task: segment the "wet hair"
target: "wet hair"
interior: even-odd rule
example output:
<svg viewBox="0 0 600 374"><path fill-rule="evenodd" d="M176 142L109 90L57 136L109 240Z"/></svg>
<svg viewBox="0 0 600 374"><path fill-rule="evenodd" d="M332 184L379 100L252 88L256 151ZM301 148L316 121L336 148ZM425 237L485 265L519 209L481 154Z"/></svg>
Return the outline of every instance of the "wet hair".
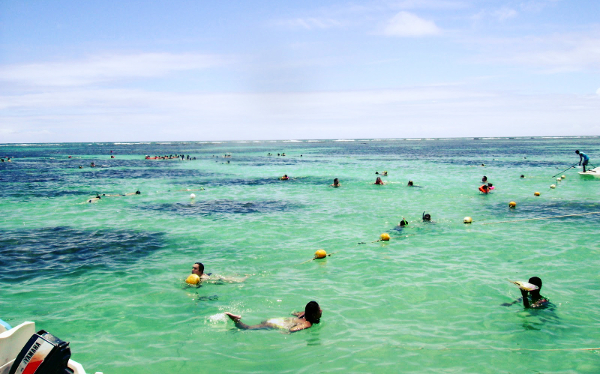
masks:
<svg viewBox="0 0 600 374"><path fill-rule="evenodd" d="M485 181L483 182L487 181L487 176L484 175L482 179L482 181Z"/></svg>
<svg viewBox="0 0 600 374"><path fill-rule="evenodd" d="M135 194L141 194L141 193L138 189Z"/></svg>
<svg viewBox="0 0 600 374"><path fill-rule="evenodd" d="M525 176L523 174L519 177L521 178L525 178Z"/></svg>
<svg viewBox="0 0 600 374"><path fill-rule="evenodd" d="M399 225L400 226L404 226L408 225L408 221L403 218L400 222Z"/></svg>
<svg viewBox="0 0 600 374"><path fill-rule="evenodd" d="M204 265L200 262L196 262L195 265L196 263L199 267L199 269L198 269L200 273L204 273Z"/></svg>
<svg viewBox="0 0 600 374"><path fill-rule="evenodd" d="M339 182L338 178L335 178L334 180L334 184L338 184Z"/></svg>
<svg viewBox="0 0 600 374"><path fill-rule="evenodd" d="M579 150L576 150L575 153L578 154L580 153Z"/></svg>
<svg viewBox="0 0 600 374"><path fill-rule="evenodd" d="M413 182L414 181L410 180L409 179L408 186L413 186Z"/></svg>
<svg viewBox="0 0 600 374"><path fill-rule="evenodd" d="M539 277L535 276L537 277L532 277L527 281L530 283L539 287L538 291L541 290L542 286L542 281Z"/></svg>
<svg viewBox="0 0 600 374"><path fill-rule="evenodd" d="M307 321L311 322L311 324L316 324L320 323L320 309L319 304L315 301L311 301L305 305L305 312L304 316Z"/></svg>
<svg viewBox="0 0 600 374"><path fill-rule="evenodd" d="M492 183L488 183L488 187L492 187L494 185Z"/></svg>

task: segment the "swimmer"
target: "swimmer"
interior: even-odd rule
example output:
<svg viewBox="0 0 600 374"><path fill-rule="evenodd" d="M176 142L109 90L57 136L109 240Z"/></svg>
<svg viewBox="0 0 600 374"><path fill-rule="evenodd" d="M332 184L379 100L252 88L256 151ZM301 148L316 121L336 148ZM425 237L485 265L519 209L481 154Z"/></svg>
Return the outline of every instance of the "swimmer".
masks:
<svg viewBox="0 0 600 374"><path fill-rule="evenodd" d="M423 212L422 217L423 221L426 222L431 222L431 215L428 213Z"/></svg>
<svg viewBox="0 0 600 374"><path fill-rule="evenodd" d="M528 291L521 289L522 298L520 298L511 303L504 303L500 305L505 306L510 306L523 300L523 304L526 309L543 309L547 308L552 305L549 300L540 294L542 286L542 280L538 277L530 277L528 282L538 287L538 290Z"/></svg>
<svg viewBox="0 0 600 374"><path fill-rule="evenodd" d="M91 162L90 167L95 167L96 166L94 162Z"/></svg>
<svg viewBox="0 0 600 374"><path fill-rule="evenodd" d="M490 192L489 189L488 185L486 184L483 185L479 187L479 191L485 194L488 194Z"/></svg>
<svg viewBox="0 0 600 374"><path fill-rule="evenodd" d="M519 177L523 179L524 178L526 177L522 174L522 175Z"/></svg>
<svg viewBox="0 0 600 374"><path fill-rule="evenodd" d="M139 195L142 193L138 190L136 192L128 193L124 194L123 196Z"/></svg>
<svg viewBox="0 0 600 374"><path fill-rule="evenodd" d="M383 173L383 176L387 176L388 174L387 170L386 172L385 170Z"/></svg>
<svg viewBox="0 0 600 374"><path fill-rule="evenodd" d="M373 184L378 185L382 185L386 184L381 180L381 177L377 177L375 183Z"/></svg>
<svg viewBox="0 0 600 374"><path fill-rule="evenodd" d="M89 199L85 202L90 203L94 203L100 200L101 200L101 199L100 195L96 195L96 197L94 198Z"/></svg>
<svg viewBox="0 0 600 374"><path fill-rule="evenodd" d="M296 317L288 318L274 318L264 321L257 325L248 325L242 322L241 321L241 316L233 314L229 312L224 313L235 323L237 328L245 330L279 329L286 330L291 333L309 328L314 324L318 324L322 315L322 311L316 301L311 301L306 304L304 312L297 312L291 313Z"/></svg>
<svg viewBox="0 0 600 374"><path fill-rule="evenodd" d="M412 180L409 180L407 186L412 187L414 186L414 184Z"/></svg>
<svg viewBox="0 0 600 374"><path fill-rule="evenodd" d="M487 185L489 190L492 191L490 190L494 190L495 187L494 187L492 183L488 183Z"/></svg>
<svg viewBox="0 0 600 374"><path fill-rule="evenodd" d="M404 227L408 225L409 224L407 220L403 217L401 221L399 222L398 227Z"/></svg>
<svg viewBox="0 0 600 374"><path fill-rule="evenodd" d="M486 183L488 179L487 180L487 176L484 175L482 179L482 183Z"/></svg>
<svg viewBox="0 0 600 374"><path fill-rule="evenodd" d="M197 262L193 264L192 270L192 274L195 274L199 276L201 280L211 279L210 278L210 274L204 274L204 266L201 262Z"/></svg>
<svg viewBox="0 0 600 374"><path fill-rule="evenodd" d="M285 174L279 179L284 180L289 180L289 176L288 178L287 174Z"/></svg>
<svg viewBox="0 0 600 374"><path fill-rule="evenodd" d="M333 187L337 187L336 188L341 186L341 184L339 182L338 178L335 178L333 182L334 183L329 186Z"/></svg>
<svg viewBox="0 0 600 374"><path fill-rule="evenodd" d="M240 283L246 280L249 277L247 276L239 278L233 277L226 277L218 275L215 275L211 273L204 273L204 265L200 262L195 262L192 267L192 274L197 274L201 281L208 281L232 283Z"/></svg>

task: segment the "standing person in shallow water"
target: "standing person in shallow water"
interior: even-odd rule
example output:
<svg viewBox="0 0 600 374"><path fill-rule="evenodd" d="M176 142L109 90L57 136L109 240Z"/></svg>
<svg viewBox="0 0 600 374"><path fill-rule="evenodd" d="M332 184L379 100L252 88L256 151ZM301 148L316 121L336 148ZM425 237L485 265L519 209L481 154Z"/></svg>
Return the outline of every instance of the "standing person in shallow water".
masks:
<svg viewBox="0 0 600 374"><path fill-rule="evenodd" d="M551 305L550 301L545 297L540 294L542 286L542 280L538 277L530 277L528 282L538 287L538 290L528 291L520 289L522 297L516 300L511 303L504 303L500 305L505 306L510 306L521 301L522 300L524 307L528 309L544 309L550 307Z"/></svg>
<svg viewBox="0 0 600 374"><path fill-rule="evenodd" d="M583 172L586 172L586 166L587 166L589 161L589 157L584 153L579 151L580 150L576 150L575 153L579 155L580 159L579 163L580 167L582 164L583 168Z"/></svg>
<svg viewBox="0 0 600 374"><path fill-rule="evenodd" d="M241 316L227 312L225 313L235 324L239 329L248 330L275 329L279 329L286 330L290 332L295 332L309 328L314 324L320 323L322 312L317 301L311 301L306 304L304 312L297 312L291 313L296 317L288 318L274 318L264 321L257 325L248 325L242 322L241 321Z"/></svg>

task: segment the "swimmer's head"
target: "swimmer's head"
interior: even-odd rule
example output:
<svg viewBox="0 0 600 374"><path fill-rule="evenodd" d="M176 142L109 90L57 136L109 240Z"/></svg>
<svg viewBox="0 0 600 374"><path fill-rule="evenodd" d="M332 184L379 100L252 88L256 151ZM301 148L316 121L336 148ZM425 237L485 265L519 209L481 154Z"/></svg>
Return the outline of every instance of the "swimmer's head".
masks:
<svg viewBox="0 0 600 374"><path fill-rule="evenodd" d="M521 175L520 178L525 178L525 176L523 175Z"/></svg>
<svg viewBox="0 0 600 374"><path fill-rule="evenodd" d="M576 150L575 153L578 154L580 153L579 150Z"/></svg>
<svg viewBox="0 0 600 374"><path fill-rule="evenodd" d="M193 266L192 270L192 274L197 274L195 275L201 276L203 273L204 269L204 265L200 262L196 262Z"/></svg>
<svg viewBox="0 0 600 374"><path fill-rule="evenodd" d="M96 196L97 199L101 199L101 196L99 195Z"/></svg>
<svg viewBox="0 0 600 374"><path fill-rule="evenodd" d="M527 281L530 283L537 286L538 287L538 291L541 290L542 286L542 280L538 277L532 277Z"/></svg>
<svg viewBox="0 0 600 374"><path fill-rule="evenodd" d="M320 308L319 304L315 301L310 301L305 307L305 319L313 324L317 324L320 322L320 318L322 314L322 310Z"/></svg>
<svg viewBox="0 0 600 374"><path fill-rule="evenodd" d="M493 184L492 183L488 183L488 187L493 187Z"/></svg>
<svg viewBox="0 0 600 374"><path fill-rule="evenodd" d="M338 184L339 182L338 178L335 178L334 180L334 184Z"/></svg>
<svg viewBox="0 0 600 374"><path fill-rule="evenodd" d="M431 219L431 215L427 213L424 213L423 216L423 221L430 221Z"/></svg>
<svg viewBox="0 0 600 374"><path fill-rule="evenodd" d="M409 179L408 186L413 186L413 182L414 181L410 180Z"/></svg>
<svg viewBox="0 0 600 374"><path fill-rule="evenodd" d="M138 190L137 190L135 194L139 195L140 194L142 193Z"/></svg>
<svg viewBox="0 0 600 374"><path fill-rule="evenodd" d="M400 220L399 226L403 227L407 225L408 225L408 221L403 218L402 218L401 222Z"/></svg>

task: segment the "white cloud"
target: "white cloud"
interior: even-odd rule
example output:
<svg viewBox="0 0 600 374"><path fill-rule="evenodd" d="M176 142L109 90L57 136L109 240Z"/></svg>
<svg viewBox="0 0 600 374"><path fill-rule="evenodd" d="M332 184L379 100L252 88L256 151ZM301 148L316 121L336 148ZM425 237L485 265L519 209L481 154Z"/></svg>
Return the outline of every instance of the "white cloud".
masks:
<svg viewBox="0 0 600 374"><path fill-rule="evenodd" d="M277 22L277 24L285 26L291 28L301 28L309 30L316 29L321 29L338 28L342 27L342 23L334 19L328 18L296 18Z"/></svg>
<svg viewBox="0 0 600 374"><path fill-rule="evenodd" d="M569 128L569 135L587 135L600 133L600 126L596 120L600 115L597 96L555 95L529 95L475 90L464 85L411 87L393 90L230 94L213 94L154 92L139 90L87 90L1 97L0 102L7 103L0 111L0 131L4 142L69 141L235 140L308 138L421 137L565 135L564 123L578 123L577 127Z"/></svg>
<svg viewBox="0 0 600 374"><path fill-rule="evenodd" d="M426 20L406 11L401 11L392 18L385 27L383 33L388 36L411 37L434 35L440 34L441 30L436 26L434 22Z"/></svg>
<svg viewBox="0 0 600 374"><path fill-rule="evenodd" d="M107 82L116 80L155 77L164 76L175 71L201 69L211 67L223 62L221 58L212 55L192 54L143 53L141 54L117 55L109 55L95 56L85 60L65 62L37 63L31 64L6 66L0 67L0 80L30 86L78 86L102 82Z"/></svg>
<svg viewBox="0 0 600 374"><path fill-rule="evenodd" d="M479 62L490 63L488 62L511 64L544 69L543 72L550 73L587 70L600 71L600 34L596 32L591 34L569 34L551 35L544 37L528 37L478 40L482 47L482 54L479 58Z"/></svg>

